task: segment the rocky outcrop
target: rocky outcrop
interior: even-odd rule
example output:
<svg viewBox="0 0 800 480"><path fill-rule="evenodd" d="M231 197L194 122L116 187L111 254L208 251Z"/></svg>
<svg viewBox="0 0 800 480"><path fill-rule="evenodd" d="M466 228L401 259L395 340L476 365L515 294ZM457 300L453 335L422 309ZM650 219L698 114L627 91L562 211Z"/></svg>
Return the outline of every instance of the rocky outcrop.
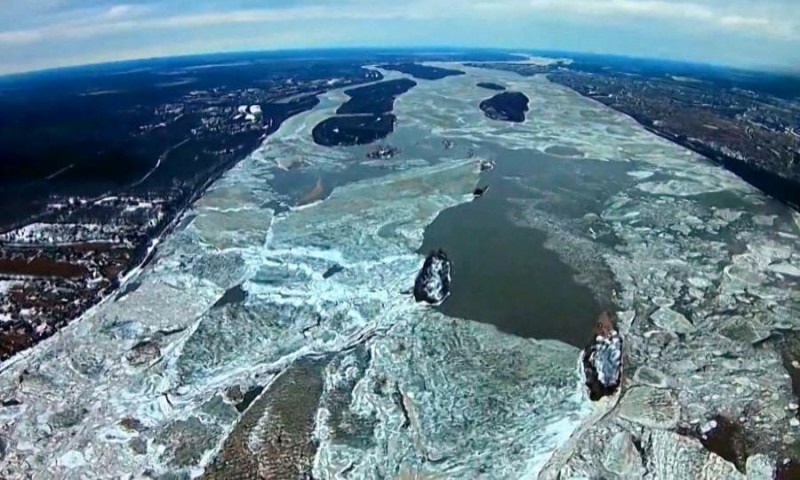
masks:
<svg viewBox="0 0 800 480"><path fill-rule="evenodd" d="M334 265L327 269L322 275L324 279L327 279L340 272L344 271L344 267L338 264L334 264Z"/></svg>
<svg viewBox="0 0 800 480"><path fill-rule="evenodd" d="M529 109L529 99L524 93L516 92L503 92L481 102L479 106L487 118L494 120L512 122L524 122L526 118L526 113Z"/></svg>
<svg viewBox="0 0 800 480"><path fill-rule="evenodd" d="M488 190L489 186L485 186L483 187L476 187L473 192L474 199L475 198L479 198L483 196Z"/></svg>
<svg viewBox="0 0 800 480"><path fill-rule="evenodd" d="M593 340L584 348L582 360L586 382L591 399L595 401L612 394L617 390L620 384L622 372L622 337L617 330L612 314L604 312L599 318L593 332Z"/></svg>
<svg viewBox="0 0 800 480"><path fill-rule="evenodd" d="M389 145L378 145L372 150L367 153L366 157L370 159L388 159L394 157L400 153L400 149L396 147Z"/></svg>
<svg viewBox="0 0 800 480"><path fill-rule="evenodd" d="M426 258L422 268L416 278L414 288L414 297L417 302L426 302L433 305L439 305L446 299L450 292L451 272L451 264L446 254L443 250L439 249L431 252Z"/></svg>

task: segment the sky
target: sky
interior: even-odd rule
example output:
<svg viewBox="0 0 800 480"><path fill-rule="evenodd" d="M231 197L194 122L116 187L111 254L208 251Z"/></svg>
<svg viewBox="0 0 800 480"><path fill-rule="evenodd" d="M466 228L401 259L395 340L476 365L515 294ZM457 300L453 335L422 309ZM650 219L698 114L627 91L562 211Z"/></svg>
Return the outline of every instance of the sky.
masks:
<svg viewBox="0 0 800 480"><path fill-rule="evenodd" d="M341 0L336 2L317 0L258 1L250 0L129 0L0 0L0 74L99 62L213 52L355 46L398 47L437 46L561 50L683 60L757 68L772 68L800 72L800 0Z"/></svg>

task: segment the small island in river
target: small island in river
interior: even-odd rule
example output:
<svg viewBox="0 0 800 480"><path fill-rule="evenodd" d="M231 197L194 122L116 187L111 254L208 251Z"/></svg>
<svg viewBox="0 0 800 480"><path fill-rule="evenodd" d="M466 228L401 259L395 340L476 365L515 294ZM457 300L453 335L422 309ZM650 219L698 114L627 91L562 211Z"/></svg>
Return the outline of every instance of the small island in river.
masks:
<svg viewBox="0 0 800 480"><path fill-rule="evenodd" d="M384 138L393 131L396 118L393 113L377 115L352 115L331 117L321 122L314 127L312 134L315 143L324 146L342 146L365 145Z"/></svg>
<svg viewBox="0 0 800 480"><path fill-rule="evenodd" d="M478 87L490 90L497 91L504 91L506 88L503 86L495 83L489 82L480 82L476 84Z"/></svg>
<svg viewBox="0 0 800 480"><path fill-rule="evenodd" d="M412 80L406 79L396 79L377 83L347 90L343 92L351 98L339 107L335 113L339 114L372 114L391 113L395 99L418 84Z"/></svg>
<svg viewBox="0 0 800 480"><path fill-rule="evenodd" d="M438 80L449 76L464 75L463 71L423 65L415 63L398 63L396 64L390 64L380 65L380 68L387 70L391 70L410 75L417 79L430 80Z"/></svg>
<svg viewBox="0 0 800 480"><path fill-rule="evenodd" d="M324 120L314 127L312 134L315 143L322 146L348 146L368 144L384 138L393 131L396 118L392 112L395 99L418 84L412 80L408 79L396 79L344 91L351 98L336 110L337 115Z"/></svg>
<svg viewBox="0 0 800 480"><path fill-rule="evenodd" d="M525 114L528 110L529 98L521 92L503 92L481 102L479 106L487 117L494 120L506 121L519 123L525 121Z"/></svg>

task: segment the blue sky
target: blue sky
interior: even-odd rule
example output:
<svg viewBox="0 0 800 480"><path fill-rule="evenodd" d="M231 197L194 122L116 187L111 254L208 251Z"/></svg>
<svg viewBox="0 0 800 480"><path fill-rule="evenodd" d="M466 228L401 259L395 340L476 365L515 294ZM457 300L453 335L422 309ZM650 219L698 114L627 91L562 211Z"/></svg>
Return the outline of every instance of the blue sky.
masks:
<svg viewBox="0 0 800 480"><path fill-rule="evenodd" d="M327 2L320 0L262 1L246 0L148 0L134 1L88 0L0 0L0 73L117 60L209 52L313 47L362 46L474 46L553 49L669 58L754 67L771 67L800 71L800 0L349 0Z"/></svg>

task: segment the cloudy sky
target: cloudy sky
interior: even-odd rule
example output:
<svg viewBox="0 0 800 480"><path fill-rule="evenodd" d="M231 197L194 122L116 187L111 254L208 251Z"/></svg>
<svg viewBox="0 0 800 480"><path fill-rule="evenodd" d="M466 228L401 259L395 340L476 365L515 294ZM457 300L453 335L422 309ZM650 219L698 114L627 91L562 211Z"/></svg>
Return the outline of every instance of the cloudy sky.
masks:
<svg viewBox="0 0 800 480"><path fill-rule="evenodd" d="M476 46L554 49L705 61L743 66L770 67L800 71L800 0L363 0L324 1L320 0L129 0L0 0L0 73L4 73L104 61L209 52L335 46Z"/></svg>

